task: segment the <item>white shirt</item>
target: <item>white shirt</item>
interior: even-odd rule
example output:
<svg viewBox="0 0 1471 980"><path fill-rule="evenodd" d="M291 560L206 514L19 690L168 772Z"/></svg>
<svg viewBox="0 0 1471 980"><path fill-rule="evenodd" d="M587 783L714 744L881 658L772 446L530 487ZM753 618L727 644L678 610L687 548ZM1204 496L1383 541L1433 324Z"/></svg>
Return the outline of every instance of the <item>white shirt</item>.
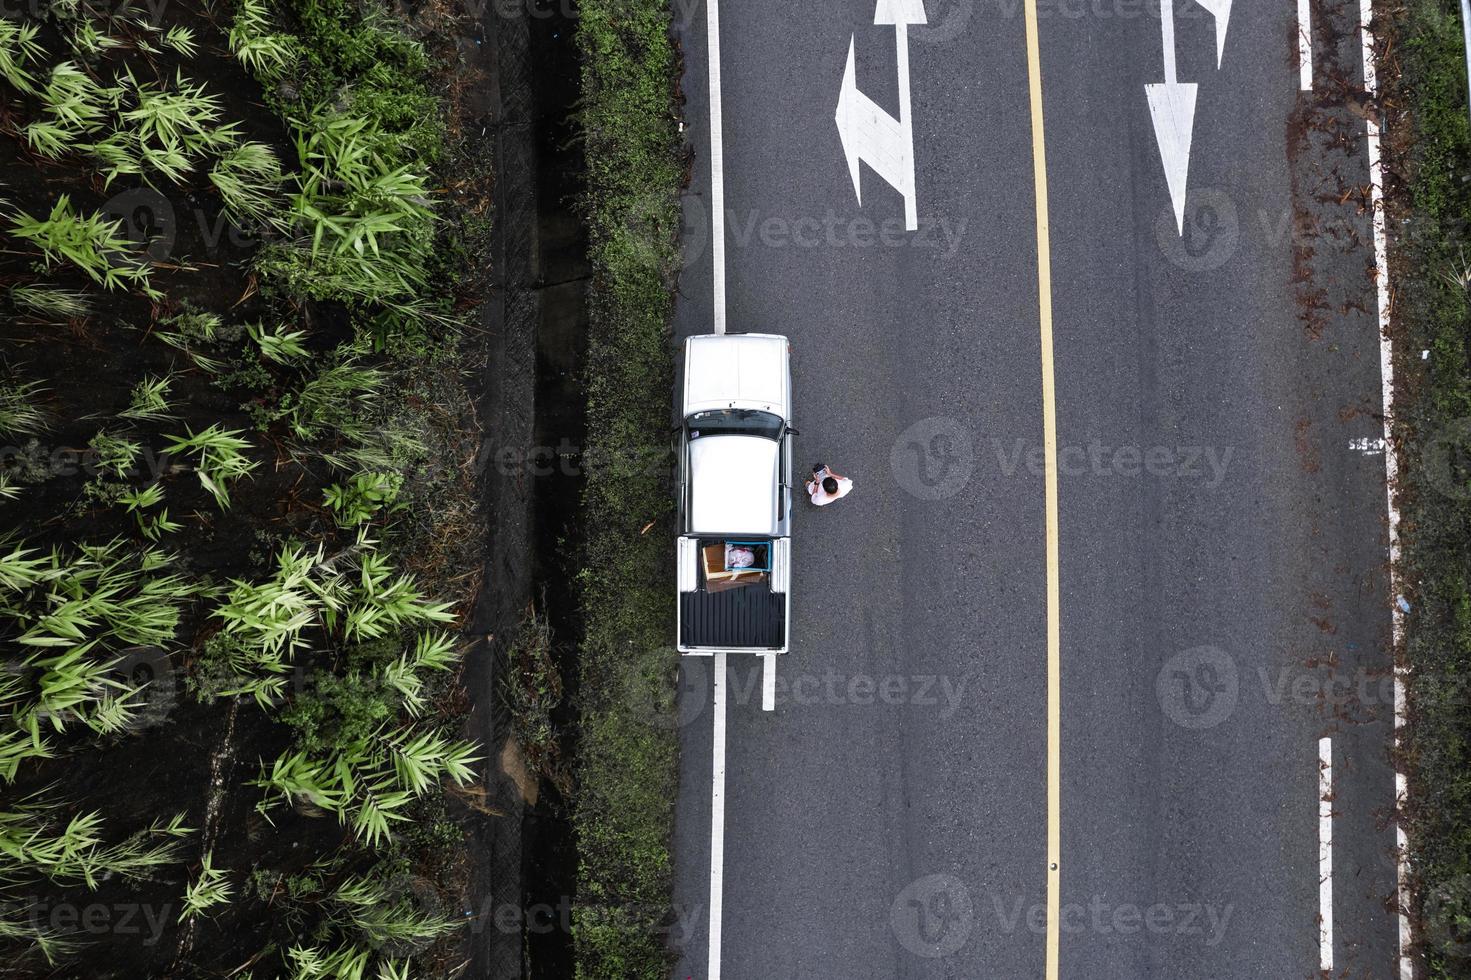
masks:
<svg viewBox="0 0 1471 980"><path fill-rule="evenodd" d="M833 502L848 494L853 489L853 482L850 478L834 476L838 486L837 492L828 494L822 486L822 478L815 477L806 485L813 505L824 506ZM829 471L825 471L823 476L833 476Z"/></svg>

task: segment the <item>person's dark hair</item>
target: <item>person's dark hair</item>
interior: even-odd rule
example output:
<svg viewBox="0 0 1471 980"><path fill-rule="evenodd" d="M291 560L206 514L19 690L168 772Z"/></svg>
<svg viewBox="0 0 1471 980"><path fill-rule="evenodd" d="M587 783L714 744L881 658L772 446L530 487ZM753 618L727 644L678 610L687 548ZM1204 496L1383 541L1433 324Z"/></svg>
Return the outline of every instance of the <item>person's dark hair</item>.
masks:
<svg viewBox="0 0 1471 980"><path fill-rule="evenodd" d="M822 482L822 486L824 491L829 494L834 494L838 492L839 486L838 481L832 477L826 477Z"/></svg>
<svg viewBox="0 0 1471 980"><path fill-rule="evenodd" d="M826 469L826 463L815 463L812 468L812 472L815 474L819 473Z"/></svg>

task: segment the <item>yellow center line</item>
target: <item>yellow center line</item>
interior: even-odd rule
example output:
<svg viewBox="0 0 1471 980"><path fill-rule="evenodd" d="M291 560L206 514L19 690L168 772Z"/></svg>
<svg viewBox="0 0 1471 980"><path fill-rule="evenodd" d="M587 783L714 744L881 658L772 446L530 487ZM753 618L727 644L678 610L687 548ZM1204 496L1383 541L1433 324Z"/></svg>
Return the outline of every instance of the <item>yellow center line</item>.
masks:
<svg viewBox="0 0 1471 980"><path fill-rule="evenodd" d="M1060 638L1058 495L1055 382L1053 364L1053 335L1047 183L1037 7L1037 0L1024 0L1034 177L1037 244L1045 464L1046 608L1047 626L1047 880L1046 980L1057 980L1059 974L1060 854Z"/></svg>

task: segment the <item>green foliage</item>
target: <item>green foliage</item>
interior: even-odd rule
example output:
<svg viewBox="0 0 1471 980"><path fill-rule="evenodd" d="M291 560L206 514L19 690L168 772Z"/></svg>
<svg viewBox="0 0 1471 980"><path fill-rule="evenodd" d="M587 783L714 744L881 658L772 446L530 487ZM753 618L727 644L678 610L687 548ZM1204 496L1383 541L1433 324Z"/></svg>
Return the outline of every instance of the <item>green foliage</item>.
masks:
<svg viewBox="0 0 1471 980"><path fill-rule="evenodd" d="M205 86L191 81L176 73L172 86L137 80L128 69L118 98L120 127L115 136L115 150L122 150L144 166L145 177L150 166L175 183L182 183L199 157L207 153L222 153L238 143L238 124L218 125L223 106L218 96L207 93Z"/></svg>
<svg viewBox="0 0 1471 980"><path fill-rule="evenodd" d="M334 745L352 745L374 737L382 727L396 719L399 713L399 699L396 692L381 683L375 675L355 670L342 676L329 673L313 676L311 690L299 693L280 715L281 719L297 730L297 745L311 755L318 756L330 751Z"/></svg>
<svg viewBox="0 0 1471 980"><path fill-rule="evenodd" d="M153 336L189 356L195 365L212 374L218 373L222 367L221 361L204 353L207 349L211 351L219 339L224 326L222 318L213 312L186 309L178 313L164 316L161 321L165 329L153 331Z"/></svg>
<svg viewBox="0 0 1471 980"><path fill-rule="evenodd" d="M52 285L36 283L28 285L15 285L10 288L10 297L17 309L37 316L67 320L83 317L92 312L92 303L85 293Z"/></svg>
<svg viewBox="0 0 1471 980"><path fill-rule="evenodd" d="M92 465L100 472L120 478L130 475L142 447L136 442L101 430L89 442Z"/></svg>
<svg viewBox="0 0 1471 980"><path fill-rule="evenodd" d="M396 573L371 539L360 535L354 550L332 559L296 546L281 549L274 578L258 583L235 580L225 603L215 612L234 641L220 651L230 673L238 679L233 691L251 691L263 705L273 703L284 692L284 679L299 655L324 636L358 650L345 674L321 673L312 690L301 692L281 716L301 733L296 746L282 755L257 782L269 790L259 809L265 813L290 800L300 800L335 814L371 846L390 838L391 824L405 820L409 804L446 777L462 785L473 778L474 746L444 736L411 720L423 711L423 674L448 669L455 661L453 644L444 635L420 634L412 648L391 659L382 655L380 645L410 629L454 619L446 605L427 602L410 576Z"/></svg>
<svg viewBox="0 0 1471 980"><path fill-rule="evenodd" d="M239 222L281 232L289 228L290 220L285 211L285 201L281 191L283 180L280 163L272 149L263 143L247 141L223 152L208 175L219 194L228 212Z"/></svg>
<svg viewBox="0 0 1471 980"><path fill-rule="evenodd" d="M46 219L37 219L25 214L12 214L10 221L12 234L39 247L48 269L64 261L84 272L94 281L110 289L120 288L127 283L136 283L147 292L150 268L146 262L127 256L132 247L120 234L121 220L108 221L98 212L83 217L73 209L68 195L62 193Z"/></svg>
<svg viewBox="0 0 1471 980"><path fill-rule="evenodd" d="M512 730L532 770L539 775L569 788L562 760L559 733L551 717L562 704L563 688L549 621L533 607L529 605L517 634L506 650L501 692L509 713Z"/></svg>
<svg viewBox="0 0 1471 980"><path fill-rule="evenodd" d="M194 831L183 826L183 813L166 822L157 822L116 844L107 844L102 835L103 823L97 812L79 814L64 822L58 818L57 806L33 802L34 797L0 813L0 882L46 880L59 885L83 884L94 892L102 881L112 877L134 880L145 878L164 865L178 863L181 838Z"/></svg>
<svg viewBox="0 0 1471 980"><path fill-rule="evenodd" d="M344 932L354 933L372 948L433 939L457 928L454 920L433 914L417 906L412 893L404 894L389 877L380 873L350 876L335 887L328 898L332 924Z"/></svg>
<svg viewBox="0 0 1471 980"><path fill-rule="evenodd" d="M309 242L281 242L263 249L256 263L262 274L279 282L288 294L302 298L378 302L405 301L425 285L435 222L425 170L402 157L396 140L370 119L334 113L324 107L303 119L292 120L300 170L290 202L290 214Z"/></svg>
<svg viewBox="0 0 1471 980"><path fill-rule="evenodd" d="M11 378L0 379L0 436L8 438L38 434L47 428L46 416L38 404L39 396L46 390L39 383Z"/></svg>
<svg viewBox="0 0 1471 980"><path fill-rule="evenodd" d="M41 102L52 117L48 120L37 120L26 126L25 135L32 149L44 156L55 159L80 147L79 138L98 129L107 115L109 102L115 102L117 90L105 90L89 75L72 62L64 61L52 67L50 76L41 93Z"/></svg>
<svg viewBox="0 0 1471 980"><path fill-rule="evenodd" d="M173 383L173 374L160 377L145 377L132 390L128 407L119 413L120 418L136 421L158 422L174 418L174 408L169 399L169 393Z"/></svg>
<svg viewBox="0 0 1471 980"><path fill-rule="evenodd" d="M351 643L377 639L400 629L453 621L450 605L428 602L410 574L396 574L388 557L376 551L377 543L362 533L351 550L329 561L320 546L314 553L300 546L283 547L277 556L275 575L259 584L236 579L226 601L216 612L227 633L242 637L250 649L258 652L261 664L273 672L283 672L277 658L289 656L309 644L308 627L324 628L329 635Z"/></svg>
<svg viewBox="0 0 1471 980"><path fill-rule="evenodd" d="M299 44L295 38L278 30L264 0L240 0L228 38L229 48L243 64L265 83L278 81L300 58Z"/></svg>
<svg viewBox="0 0 1471 980"><path fill-rule="evenodd" d="M674 379L668 329L677 259L678 200L682 174L675 94L678 62L669 33L669 6L653 0L590 0L581 4L576 38L583 55L581 118L588 171L587 209L594 286L590 294L588 452L600 465L589 468L584 494L587 532L580 591L586 629L580 661L581 722L574 822L580 845L574 931L578 978L667 977L671 958L658 936L672 899L670 848L678 744L671 729L652 726L625 694L635 683L657 702L673 699L673 574L663 535L637 533L648 523L670 524L672 492L659 475L639 463L664 449ZM662 651L664 656L630 657L630 651Z"/></svg>
<svg viewBox="0 0 1471 980"><path fill-rule="evenodd" d="M163 38L163 43L167 46L183 56L192 58L196 55L198 50L193 31L185 26L175 26L168 29Z"/></svg>
<svg viewBox="0 0 1471 980"><path fill-rule="evenodd" d="M200 915L217 906L229 904L233 893L233 886L228 879L226 870L214 868L212 861L212 852L207 851L202 858L200 872L196 879L187 886L179 916L180 923Z"/></svg>
<svg viewBox="0 0 1471 980"><path fill-rule="evenodd" d="M0 812L0 910L0 940L25 944L54 966L79 948L80 943L24 914L36 900L35 890L44 882L63 887L84 884L93 892L106 879L140 880L152 877L164 866L178 862L180 839L193 831L183 826L181 813L166 823L157 822L117 843L108 843L103 836L103 825L99 812L79 813L66 820L59 804L41 801L44 791L6 804ZM19 912L22 918L9 918Z"/></svg>
<svg viewBox="0 0 1471 980"><path fill-rule="evenodd" d="M334 299L356 304L379 304L408 309L420 304L419 292L427 282L435 221L427 178L429 165L443 156L442 108L427 87L428 61L421 46L393 28L390 17L362 14L371 6L342 0L287 0L297 38L287 41L259 0L245 0L238 8L231 46L268 86L279 79L283 66L299 59L304 63L293 77L289 102L276 92L278 109L291 120L300 173L290 178L288 218L303 238L269 243L258 252L255 265L264 284L294 299ZM239 209L264 215L276 213L248 199Z"/></svg>
<svg viewBox="0 0 1471 980"><path fill-rule="evenodd" d="M155 483L140 491L123 493L118 499L135 518L140 531L148 540L157 542L162 534L176 532L182 529L182 525L169 519L167 507L163 507L156 515L147 511L161 504L164 498L164 492L160 484Z"/></svg>
<svg viewBox="0 0 1471 980"><path fill-rule="evenodd" d="M1453 0L1413 0L1379 12L1398 58L1399 77L1389 74L1383 104L1404 111L1389 127L1408 148L1409 158L1390 162L1403 176L1405 214L1392 214L1391 227L1405 229L1393 240L1392 266L1406 273L1395 280L1395 348L1400 352L1429 351L1428 357L1400 356L1395 370L1400 380L1394 423L1400 450L1401 566L1397 573L1412 603L1405 623L1411 724L1406 746L1410 785L1407 825L1420 946L1429 980L1448 980L1465 975L1466 961L1461 942L1471 921L1471 779L1466 778L1471 754L1471 705L1466 678L1471 677L1471 554L1467 545L1471 516L1471 476L1463 464L1471 447L1471 309L1464 272L1471 243L1467 221L1471 211L1471 131L1467 121L1465 64L1459 10Z"/></svg>
<svg viewBox="0 0 1471 980"><path fill-rule="evenodd" d="M407 155L432 162L442 151L441 107L426 86L429 62L423 47L399 31L378 0L288 0L301 30L302 53L308 64L301 76L302 90L294 109L334 103L346 93L348 114L375 121L393 132Z"/></svg>
<svg viewBox="0 0 1471 980"><path fill-rule="evenodd" d="M29 67L44 55L44 50L36 38L41 26L34 22L21 23L8 17L0 18L0 74L14 87L25 93L36 93L35 77Z"/></svg>
<svg viewBox="0 0 1471 980"><path fill-rule="evenodd" d="M168 436L167 452L193 454L195 459L195 472L202 486L213 496L222 511L230 507L229 488L231 483L255 470L260 463L245 455L244 451L252 448L249 440L243 438L240 430L225 431L218 422L197 433L186 428L187 436Z"/></svg>
<svg viewBox="0 0 1471 980"><path fill-rule="evenodd" d="M167 646L178 632L183 606L203 592L203 587L166 570L174 561L170 555L154 549L135 550L118 541L104 545L83 545L68 553L54 547L48 554L10 542L0 549L0 639L23 651L25 671L0 681L0 710L10 717L0 728L0 777L12 781L21 762L50 754L41 732L43 724L61 733L71 722L80 722L100 734L119 730L130 721L141 688L111 675L116 655L130 646Z"/></svg>
<svg viewBox="0 0 1471 980"><path fill-rule="evenodd" d="M358 840L377 848L393 838L393 825L409 820L409 804L447 779L463 787L474 780L477 746L408 724L397 729L383 725L361 741L337 746L320 758L312 758L303 750L284 752L254 784L265 788L266 794L256 811L268 816L273 809L293 801L304 802L338 816L339 821L350 826Z"/></svg>
<svg viewBox="0 0 1471 980"><path fill-rule="evenodd" d="M305 382L299 390L286 394L268 416L272 420L283 420L301 447L315 446L314 452L333 466L345 470L402 472L428 452L413 431L392 414L381 394L390 377L383 369L360 365L353 350L348 350L336 361Z"/></svg>
<svg viewBox="0 0 1471 980"><path fill-rule="evenodd" d="M284 364L296 359L307 357L309 353L300 341L307 335L303 330L288 330L285 324L277 324L269 329L256 322L247 325L246 329L250 338L257 346L262 357L277 364Z"/></svg>
<svg viewBox="0 0 1471 980"><path fill-rule="evenodd" d="M402 483L402 477L397 474L378 472L362 472L354 475L345 485L333 484L324 491L325 502L340 527L353 527L371 520L387 507L390 512L401 507L396 502Z"/></svg>

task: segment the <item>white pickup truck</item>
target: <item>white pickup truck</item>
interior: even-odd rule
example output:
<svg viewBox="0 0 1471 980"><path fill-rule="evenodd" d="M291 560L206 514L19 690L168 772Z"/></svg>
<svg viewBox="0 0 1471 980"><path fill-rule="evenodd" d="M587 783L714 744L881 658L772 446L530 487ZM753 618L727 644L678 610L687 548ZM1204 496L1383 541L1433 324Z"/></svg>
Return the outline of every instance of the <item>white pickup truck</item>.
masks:
<svg viewBox="0 0 1471 980"><path fill-rule="evenodd" d="M788 341L785 337L760 333L693 336L686 340L681 425L678 430L679 514L681 535L678 540L678 648L683 654L728 651L784 653L788 650L792 468L791 388Z"/></svg>

